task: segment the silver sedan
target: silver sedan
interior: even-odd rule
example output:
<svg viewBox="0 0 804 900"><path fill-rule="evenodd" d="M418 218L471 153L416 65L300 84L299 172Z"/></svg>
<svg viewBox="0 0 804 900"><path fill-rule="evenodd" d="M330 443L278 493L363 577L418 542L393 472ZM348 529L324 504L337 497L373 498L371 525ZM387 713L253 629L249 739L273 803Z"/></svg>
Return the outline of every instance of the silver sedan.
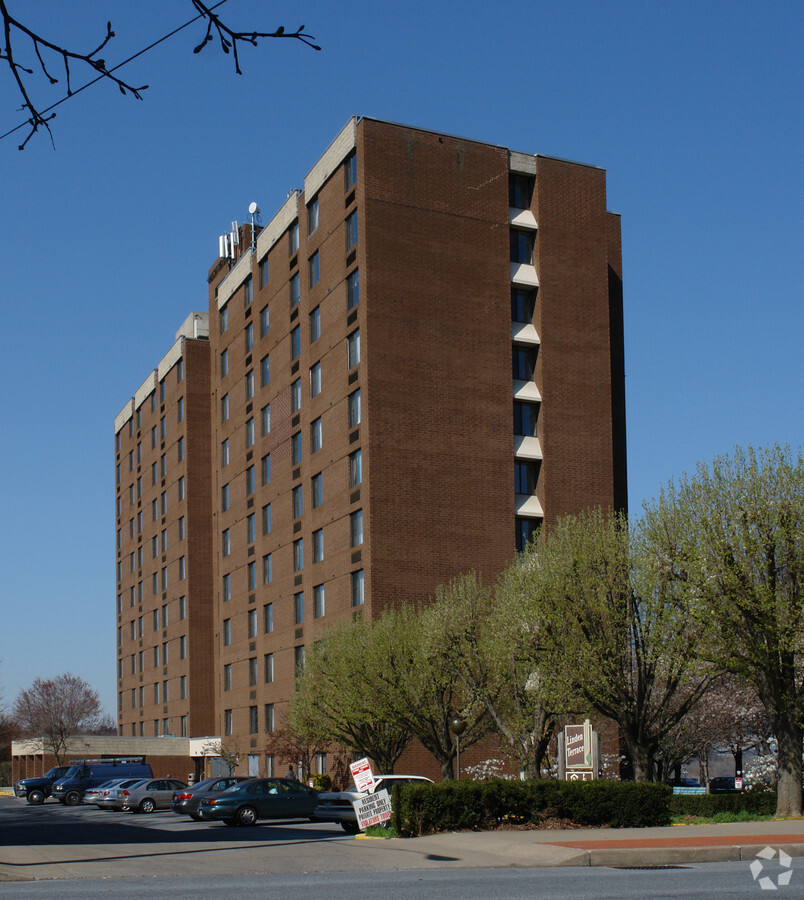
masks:
<svg viewBox="0 0 804 900"><path fill-rule="evenodd" d="M129 809L133 812L151 813L156 809L170 809L171 803L174 791L187 787L185 782L176 779L158 778L138 781L126 788L113 789L108 801L104 806L114 809L123 810Z"/></svg>

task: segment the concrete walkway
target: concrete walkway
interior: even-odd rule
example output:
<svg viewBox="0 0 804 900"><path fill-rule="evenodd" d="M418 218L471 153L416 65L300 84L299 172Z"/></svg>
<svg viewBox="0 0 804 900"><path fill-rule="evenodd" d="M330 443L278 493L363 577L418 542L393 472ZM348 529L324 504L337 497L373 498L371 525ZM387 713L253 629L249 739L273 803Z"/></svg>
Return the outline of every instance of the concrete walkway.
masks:
<svg viewBox="0 0 804 900"><path fill-rule="evenodd" d="M57 844L30 846L0 846L0 880L153 876L348 871L387 871L400 869L589 866L645 867L751 859L765 846L783 850L791 856L804 856L804 819L778 821L636 829L595 829L448 833L412 839L323 839L314 832L274 826L238 830L230 841L217 832L214 841L178 842L165 833L163 841L145 844Z"/></svg>

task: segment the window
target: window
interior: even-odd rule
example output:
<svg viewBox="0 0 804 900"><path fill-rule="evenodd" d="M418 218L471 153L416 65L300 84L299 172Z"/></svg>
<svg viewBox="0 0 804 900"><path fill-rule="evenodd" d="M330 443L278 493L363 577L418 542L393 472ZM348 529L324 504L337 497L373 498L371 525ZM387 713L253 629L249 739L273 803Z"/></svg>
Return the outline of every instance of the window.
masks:
<svg viewBox="0 0 804 900"><path fill-rule="evenodd" d="M158 481L159 476L158 475L158 467L156 462L154 462L151 467L152 479L152 485L156 485Z"/></svg>
<svg viewBox="0 0 804 900"><path fill-rule="evenodd" d="M153 425L151 432L151 447L152 449L156 448L158 441L157 425Z"/></svg>
<svg viewBox="0 0 804 900"><path fill-rule="evenodd" d="M310 397L312 398L318 395L321 391L321 363L316 361L310 369Z"/></svg>
<svg viewBox="0 0 804 900"><path fill-rule="evenodd" d="M251 352L253 348L254 339L253 336L253 323L249 322L246 327L244 331L245 351L247 354Z"/></svg>
<svg viewBox="0 0 804 900"><path fill-rule="evenodd" d="M165 441L166 437L166 417L162 416L160 420L160 439Z"/></svg>
<svg viewBox="0 0 804 900"><path fill-rule="evenodd" d="M229 440L228 438L221 441L221 467L225 467L228 466L230 458L229 455Z"/></svg>
<svg viewBox="0 0 804 900"><path fill-rule="evenodd" d="M252 285L252 281L251 277L247 277L245 281L243 286L244 294L244 307L247 307L251 305L253 297Z"/></svg>
<svg viewBox="0 0 804 900"><path fill-rule="evenodd" d="M233 733L233 714L231 709L227 710L224 710L224 736L231 736Z"/></svg>
<svg viewBox="0 0 804 900"><path fill-rule="evenodd" d="M246 495L248 496L253 495L255 487L254 466L252 465L247 468L245 473L246 485Z"/></svg>
<svg viewBox="0 0 804 900"><path fill-rule="evenodd" d="M160 496L161 506L161 514L164 516L167 512L167 495L166 491L162 491Z"/></svg>
<svg viewBox="0 0 804 900"><path fill-rule="evenodd" d="M539 468L538 462L517 460L515 463L515 494L535 494Z"/></svg>
<svg viewBox="0 0 804 900"><path fill-rule="evenodd" d="M168 625L168 605L166 604L162 606L162 618L163 628L166 628Z"/></svg>
<svg viewBox="0 0 804 900"><path fill-rule="evenodd" d="M247 589L251 591L255 590L257 585L256 572L256 563L252 561L247 564Z"/></svg>
<svg viewBox="0 0 804 900"><path fill-rule="evenodd" d="M183 621L186 617L186 596L179 597L179 619Z"/></svg>
<svg viewBox="0 0 804 900"><path fill-rule="evenodd" d="M537 404L533 404L515 401L513 405L513 422L515 435L535 436L537 433L538 412L539 408Z"/></svg>
<svg viewBox="0 0 804 900"><path fill-rule="evenodd" d="M323 501L323 491L322 474L319 473L311 478L311 504L314 509L320 506Z"/></svg>
<svg viewBox="0 0 804 900"><path fill-rule="evenodd" d="M231 550L230 531L228 528L222 531L222 557L229 557Z"/></svg>
<svg viewBox="0 0 804 900"><path fill-rule="evenodd" d="M221 377L227 377L229 370L229 366L228 349L221 351L220 358L220 371Z"/></svg>
<svg viewBox="0 0 804 900"><path fill-rule="evenodd" d="M134 457L134 451L130 449L129 454L129 471L133 471L135 466Z"/></svg>
<svg viewBox="0 0 804 900"><path fill-rule="evenodd" d="M247 544L255 543L254 542L256 538L255 513L251 513L246 516L247 534Z"/></svg>
<svg viewBox="0 0 804 900"><path fill-rule="evenodd" d="M228 394L224 394L221 399L221 422L224 423L229 420L229 401Z"/></svg>
<svg viewBox="0 0 804 900"><path fill-rule="evenodd" d="M228 483L223 485L221 489L221 506L223 511L228 511L230 507L230 487Z"/></svg>
<svg viewBox="0 0 804 900"><path fill-rule="evenodd" d="M348 396L348 420L349 428L356 427L361 421L361 393L359 388Z"/></svg>
<svg viewBox="0 0 804 900"><path fill-rule="evenodd" d="M302 396L301 385L301 379L295 379L291 386L291 412L294 413L300 409Z"/></svg>
<svg viewBox="0 0 804 900"><path fill-rule="evenodd" d="M178 580L180 581L186 578L186 556L181 556L178 560Z"/></svg>
<svg viewBox="0 0 804 900"><path fill-rule="evenodd" d="M364 604L364 573L362 569L351 573L352 603L353 608Z"/></svg>
<svg viewBox="0 0 804 900"><path fill-rule="evenodd" d="M166 454L161 454L160 459L160 468L161 478L166 478L167 468Z"/></svg>
<svg viewBox="0 0 804 900"><path fill-rule="evenodd" d="M263 338L269 334L269 308L267 305L261 309L259 323L260 321L260 337Z"/></svg>
<svg viewBox="0 0 804 900"><path fill-rule="evenodd" d="M231 645L231 619L225 619L223 622L223 640L224 646Z"/></svg>
<svg viewBox="0 0 804 900"><path fill-rule="evenodd" d="M509 207L519 209L526 209L530 208L534 184L534 177L516 173L511 173L509 176Z"/></svg>
<svg viewBox="0 0 804 900"><path fill-rule="evenodd" d="M292 465L299 465L302 459L302 448L301 433L297 432L291 437Z"/></svg>
<svg viewBox="0 0 804 900"><path fill-rule="evenodd" d="M311 436L311 454L320 450L322 445L322 421L321 417L317 417L311 424L310 428Z"/></svg>
<svg viewBox="0 0 804 900"><path fill-rule="evenodd" d="M362 450L359 449L350 454L349 458L350 474L350 487L354 488L362 483Z"/></svg>
<svg viewBox="0 0 804 900"><path fill-rule="evenodd" d="M247 402L253 399L254 395L254 374L253 370L249 370L246 374L245 379L245 398Z"/></svg>
<svg viewBox="0 0 804 900"><path fill-rule="evenodd" d="M299 592L294 594L294 622L297 626L304 623L304 592Z"/></svg>
<svg viewBox="0 0 804 900"><path fill-rule="evenodd" d="M319 259L319 253L316 251L308 260L308 273L309 279L308 283L310 288L317 284L320 278Z"/></svg>
<svg viewBox="0 0 804 900"><path fill-rule="evenodd" d="M267 535L271 533L272 524L271 517L271 503L262 506L262 534Z"/></svg>
<svg viewBox="0 0 804 900"><path fill-rule="evenodd" d="M359 270L355 270L347 276L347 310L354 308L359 302Z"/></svg>
<svg viewBox="0 0 804 900"><path fill-rule="evenodd" d="M272 733L275 728L274 704L264 704L264 727L266 733ZM269 776L273 774L269 769L268 765L266 763L266 772ZM270 759L272 770L273 757L271 756L266 758L266 760Z"/></svg>
<svg viewBox="0 0 804 900"><path fill-rule="evenodd" d="M272 683L274 680L274 658L273 653L264 654L264 679L265 683Z"/></svg>
<svg viewBox="0 0 804 900"><path fill-rule="evenodd" d="M511 289L511 315L512 321L529 324L532 323L535 304L535 292L526 290Z"/></svg>
<svg viewBox="0 0 804 900"><path fill-rule="evenodd" d="M256 609L250 609L248 612L248 635L249 639L255 638L257 635L257 613Z"/></svg>
<svg viewBox="0 0 804 900"><path fill-rule="evenodd" d="M293 518L297 519L303 514L303 507L302 490L301 486L296 486L292 488L292 508Z"/></svg>
<svg viewBox="0 0 804 900"><path fill-rule="evenodd" d="M529 544L538 537L541 521L537 519L517 518L515 522L516 548L518 552L523 552Z"/></svg>
<svg viewBox="0 0 804 900"><path fill-rule="evenodd" d="M184 540L186 536L185 517L181 516L178 520L178 540Z"/></svg>
<svg viewBox="0 0 804 900"><path fill-rule="evenodd" d="M292 308L298 304L300 300L300 280L298 272L290 278L290 306Z"/></svg>
<svg viewBox="0 0 804 900"><path fill-rule="evenodd" d="M225 664L223 668L223 691L230 691L232 686L232 664Z"/></svg>
<svg viewBox="0 0 804 900"><path fill-rule="evenodd" d="M142 498L143 490L143 483L142 478L143 477L139 476L136 483L137 487L137 498L140 499Z"/></svg>
<svg viewBox="0 0 804 900"><path fill-rule="evenodd" d="M355 210L346 218L346 249L347 253L355 247L358 239L358 232L357 211Z"/></svg>
<svg viewBox="0 0 804 900"><path fill-rule="evenodd" d="M177 421L182 422L184 418L184 399L180 397L177 402ZM141 455L141 445L138 444L138 455Z"/></svg>
<svg viewBox="0 0 804 900"><path fill-rule="evenodd" d="M184 500L185 496L185 480L183 475L178 480L178 485L177 483L178 491L178 500L180 501Z"/></svg>
<svg viewBox="0 0 804 900"><path fill-rule="evenodd" d="M347 336L347 367L350 369L360 363L360 334L359 329L357 329Z"/></svg>
<svg viewBox="0 0 804 900"><path fill-rule="evenodd" d="M222 584L222 588L223 600L228 602L231 598L231 575L227 573L223 575Z"/></svg>
<svg viewBox="0 0 804 900"><path fill-rule="evenodd" d="M249 680L249 686L256 686L257 682L257 675L258 671L257 662L257 658L256 657L252 658L249 658L248 662Z"/></svg>
<svg viewBox="0 0 804 900"><path fill-rule="evenodd" d="M268 284L269 276L269 268L268 257L267 255L260 260L258 265L259 277L259 288L262 289Z"/></svg>
<svg viewBox="0 0 804 900"><path fill-rule="evenodd" d="M219 316L220 332L222 334L226 332L228 328L228 307L224 306L219 312Z"/></svg>
<svg viewBox="0 0 804 900"><path fill-rule="evenodd" d="M166 680L162 682L162 703L169 703L169 682ZM167 725L165 725L165 732L167 732Z"/></svg>
<svg viewBox="0 0 804 900"><path fill-rule="evenodd" d="M180 699L187 699L187 676L183 674L180 678ZM183 721L183 729L182 736L186 736L186 717L182 717Z"/></svg>
<svg viewBox="0 0 804 900"><path fill-rule="evenodd" d="M266 404L261 410L261 436L265 436L270 433L271 425L270 404Z"/></svg>
<svg viewBox="0 0 804 900"><path fill-rule="evenodd" d="M271 602L263 606L263 629L265 634L273 632L273 606Z"/></svg>
<svg viewBox="0 0 804 900"><path fill-rule="evenodd" d="M313 591L314 607L314 618L319 618L325 615L325 589L323 584L314 587Z"/></svg>
<svg viewBox="0 0 804 900"><path fill-rule="evenodd" d="M308 218L308 235L312 234L317 230L319 222L319 202L317 197L311 201L307 208Z"/></svg>
<svg viewBox="0 0 804 900"><path fill-rule="evenodd" d="M246 449L247 449L253 446L255 441L255 435L254 420L253 417L246 421L245 429Z"/></svg>
<svg viewBox="0 0 804 900"><path fill-rule="evenodd" d="M178 461L183 461L184 457L184 438L180 437L177 442L177 449Z"/></svg>
<svg viewBox="0 0 804 900"><path fill-rule="evenodd" d="M345 162L345 190L348 192L351 188L355 186L357 174L357 168L356 155L352 154Z"/></svg>
<svg viewBox="0 0 804 900"><path fill-rule="evenodd" d="M510 261L514 263L533 265L534 233L512 229L510 232Z"/></svg>
<svg viewBox="0 0 804 900"><path fill-rule="evenodd" d="M162 591L166 591L168 586L168 574L167 567L163 567L161 570L161 585Z"/></svg>
<svg viewBox="0 0 804 900"><path fill-rule="evenodd" d="M260 384L262 388L268 385L270 381L270 368L269 355L267 354L260 360Z"/></svg>
<svg viewBox="0 0 804 900"><path fill-rule="evenodd" d="M263 556L263 583L268 584L272 582L272 554L267 554Z"/></svg>
<svg viewBox="0 0 804 900"><path fill-rule="evenodd" d="M358 510L350 514L350 524L351 546L352 548L359 546L363 543L363 510Z"/></svg>
<svg viewBox="0 0 804 900"><path fill-rule="evenodd" d="M152 538L152 558L157 558L159 554L158 538L155 534Z"/></svg>
<svg viewBox="0 0 804 900"><path fill-rule="evenodd" d="M142 446L141 442L138 442L136 448L136 453L137 465L141 464L142 460ZM183 402L181 398L179 398L180 409L184 409L182 405ZM182 416L180 416L179 421L181 421ZM139 416L139 409L138 414Z"/></svg>
<svg viewBox="0 0 804 900"><path fill-rule="evenodd" d="M296 360L300 354L300 326L296 325L290 332L291 356L291 361Z"/></svg>
<svg viewBox="0 0 804 900"><path fill-rule="evenodd" d="M293 558L294 572L302 571L303 567L303 539L299 539L293 542Z"/></svg>
<svg viewBox="0 0 804 900"><path fill-rule="evenodd" d="M512 352L512 377L517 380L528 381L533 380L536 358L536 352L534 348L517 346L515 345Z"/></svg>
<svg viewBox="0 0 804 900"><path fill-rule="evenodd" d="M290 227L288 232L289 236L289 256L291 256L297 252L299 248L299 227L298 222L294 222Z"/></svg>
<svg viewBox="0 0 804 900"><path fill-rule="evenodd" d="M315 307L309 315L310 331L310 344L314 343L320 336L321 331L320 312L320 307Z"/></svg>
<svg viewBox="0 0 804 900"><path fill-rule="evenodd" d="M270 483L271 479L271 459L270 454L265 454L261 459L261 484L264 486Z"/></svg>
<svg viewBox="0 0 804 900"><path fill-rule="evenodd" d="M154 700L154 705L159 703L160 690L160 686L157 681L153 686L154 690L153 692Z"/></svg>
<svg viewBox="0 0 804 900"><path fill-rule="evenodd" d="M304 668L305 658L305 649L303 645L294 648L295 675L298 676L302 674Z"/></svg>
<svg viewBox="0 0 804 900"><path fill-rule="evenodd" d="M179 659L186 659L187 653L187 640L186 636L182 635L179 639Z"/></svg>

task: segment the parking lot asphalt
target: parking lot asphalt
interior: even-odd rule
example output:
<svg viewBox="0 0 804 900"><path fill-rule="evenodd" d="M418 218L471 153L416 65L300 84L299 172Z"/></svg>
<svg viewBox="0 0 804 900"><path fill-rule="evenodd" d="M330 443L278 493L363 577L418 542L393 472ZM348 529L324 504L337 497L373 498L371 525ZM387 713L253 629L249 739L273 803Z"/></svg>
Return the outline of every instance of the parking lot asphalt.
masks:
<svg viewBox="0 0 804 900"><path fill-rule="evenodd" d="M794 856L804 856L804 819L638 829L569 829L447 833L411 839L371 839L350 837L334 824L293 821L265 823L250 828L198 823L166 811L143 815L98 810L94 807L65 807L49 802L36 808L12 797L0 797L0 880L193 875L259 874L346 871L386 871L400 869L571 866L655 866L753 859L766 845Z"/></svg>

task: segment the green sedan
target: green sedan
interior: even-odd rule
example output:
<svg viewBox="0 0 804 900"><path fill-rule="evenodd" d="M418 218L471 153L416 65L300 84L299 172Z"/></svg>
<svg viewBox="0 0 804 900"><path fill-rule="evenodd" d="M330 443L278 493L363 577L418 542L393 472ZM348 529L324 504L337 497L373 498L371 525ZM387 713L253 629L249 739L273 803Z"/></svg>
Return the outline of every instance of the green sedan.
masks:
<svg viewBox="0 0 804 900"><path fill-rule="evenodd" d="M273 819L312 818L318 801L318 792L295 780L275 778L249 780L235 785L215 795L202 799L198 809L198 817L203 820L223 820L229 825L254 825L260 819Z"/></svg>

